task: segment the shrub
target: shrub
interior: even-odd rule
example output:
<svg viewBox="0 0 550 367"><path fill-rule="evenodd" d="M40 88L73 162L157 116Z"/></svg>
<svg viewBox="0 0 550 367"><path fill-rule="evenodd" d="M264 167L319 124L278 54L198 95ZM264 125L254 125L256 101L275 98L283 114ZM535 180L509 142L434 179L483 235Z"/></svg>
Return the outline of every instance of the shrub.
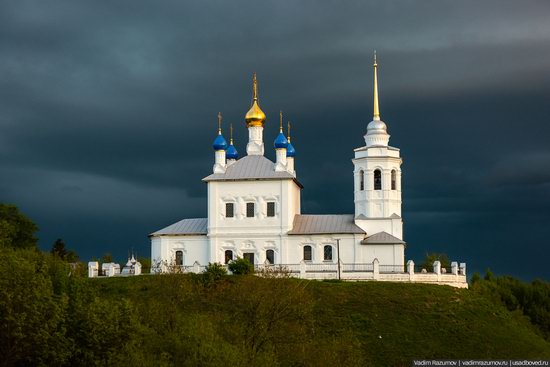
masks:
<svg viewBox="0 0 550 367"><path fill-rule="evenodd" d="M218 280L222 278L227 274L227 271L224 266L219 263L209 263L207 267L205 268L204 273L205 277L209 280L214 280L212 281Z"/></svg>
<svg viewBox="0 0 550 367"><path fill-rule="evenodd" d="M248 259L237 257L238 258L232 261L228 264L228 267L231 272L236 275L241 275L250 274L254 272L254 268L252 264L250 263Z"/></svg>

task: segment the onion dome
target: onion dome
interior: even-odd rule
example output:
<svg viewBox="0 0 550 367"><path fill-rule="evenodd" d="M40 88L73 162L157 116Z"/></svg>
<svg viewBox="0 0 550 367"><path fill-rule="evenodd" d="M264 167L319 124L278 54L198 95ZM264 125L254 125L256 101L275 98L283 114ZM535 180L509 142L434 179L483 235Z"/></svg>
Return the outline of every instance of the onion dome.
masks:
<svg viewBox="0 0 550 367"><path fill-rule="evenodd" d="M232 123L230 126L230 144L227 149L226 152L226 159L234 159L234 160L238 159L238 152L233 144L233 132Z"/></svg>
<svg viewBox="0 0 550 367"><path fill-rule="evenodd" d="M220 131L218 135L216 138L213 143L213 149L217 151L222 150L226 150L228 146L226 141Z"/></svg>
<svg viewBox="0 0 550 367"><path fill-rule="evenodd" d="M285 148L286 149L288 145L288 141L282 131L277 135L277 136L274 142L274 147L277 149Z"/></svg>
<svg viewBox="0 0 550 367"><path fill-rule="evenodd" d="M295 157L295 150L291 142L290 130L291 126L290 122L288 122L287 127L287 132L288 136L287 141L288 139L287 152L287 157Z"/></svg>
<svg viewBox="0 0 550 367"><path fill-rule="evenodd" d="M253 75L253 98L252 105L248 112L246 113L245 118L246 123L247 127L256 126L263 127L266 117L265 113L261 109L259 105L258 98L257 85L256 72Z"/></svg>
<svg viewBox="0 0 550 367"><path fill-rule="evenodd" d="M236 149L232 143L228 146L228 147L226 151L226 159L238 159L238 153Z"/></svg>
<svg viewBox="0 0 550 367"><path fill-rule="evenodd" d="M287 150L287 157L295 157L295 150L293 146L290 142L290 140L288 141Z"/></svg>
<svg viewBox="0 0 550 367"><path fill-rule="evenodd" d="M222 134L221 125L222 117L221 113L218 113L218 135L215 139L213 143L213 149L216 151L222 150L226 150L228 145L225 139Z"/></svg>

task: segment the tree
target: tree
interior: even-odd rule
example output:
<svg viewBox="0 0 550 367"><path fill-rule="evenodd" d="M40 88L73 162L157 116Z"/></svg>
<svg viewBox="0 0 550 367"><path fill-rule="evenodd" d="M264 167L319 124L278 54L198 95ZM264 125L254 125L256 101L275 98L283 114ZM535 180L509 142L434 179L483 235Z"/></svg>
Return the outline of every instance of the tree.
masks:
<svg viewBox="0 0 550 367"><path fill-rule="evenodd" d="M0 204L0 247L23 248L36 248L38 239L34 235L38 230L38 228L32 221L19 211L16 206L7 204Z"/></svg>
<svg viewBox="0 0 550 367"><path fill-rule="evenodd" d="M103 263L112 263L113 261L113 257L111 253L106 253L102 256L101 261Z"/></svg>
<svg viewBox="0 0 550 367"><path fill-rule="evenodd" d="M51 254L58 257L63 260L65 260L67 256L68 252L66 248L65 243L62 239L58 238L53 245L51 250Z"/></svg>
<svg viewBox="0 0 550 367"><path fill-rule="evenodd" d="M238 258L229 262L228 267L231 272L236 275L241 275L250 274L254 272L254 268L253 266L248 259L237 257Z"/></svg>
<svg viewBox="0 0 550 367"><path fill-rule="evenodd" d="M422 267L426 269L432 269L433 267L433 263L436 261L440 261L441 265L442 268L446 268L450 267L450 261L447 255L448 254L440 253L427 253L423 263Z"/></svg>

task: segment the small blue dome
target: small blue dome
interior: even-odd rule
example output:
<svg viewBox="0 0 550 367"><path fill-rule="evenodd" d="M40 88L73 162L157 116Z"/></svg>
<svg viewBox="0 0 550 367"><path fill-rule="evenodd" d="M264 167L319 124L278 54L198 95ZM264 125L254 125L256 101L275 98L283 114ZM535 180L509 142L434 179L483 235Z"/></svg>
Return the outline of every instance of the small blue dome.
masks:
<svg viewBox="0 0 550 367"><path fill-rule="evenodd" d="M238 159L238 153L236 149L233 144L230 144L226 151L226 159Z"/></svg>
<svg viewBox="0 0 550 367"><path fill-rule="evenodd" d="M295 150L291 143L289 142L287 146L287 157L295 157Z"/></svg>
<svg viewBox="0 0 550 367"><path fill-rule="evenodd" d="M227 143L223 135L219 134L216 138L213 143L213 149L217 151L222 150L226 150L227 148Z"/></svg>
<svg viewBox="0 0 550 367"><path fill-rule="evenodd" d="M276 138L274 142L274 146L276 149L281 148L287 148L288 142L285 136L281 131Z"/></svg>

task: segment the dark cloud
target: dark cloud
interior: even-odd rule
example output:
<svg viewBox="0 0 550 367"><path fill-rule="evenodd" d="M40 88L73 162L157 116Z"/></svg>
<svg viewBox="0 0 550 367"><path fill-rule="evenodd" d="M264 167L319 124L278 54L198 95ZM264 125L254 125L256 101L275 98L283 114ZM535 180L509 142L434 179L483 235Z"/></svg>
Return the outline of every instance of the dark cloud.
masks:
<svg viewBox="0 0 550 367"><path fill-rule="evenodd" d="M233 122L238 151L244 154L247 135L243 120L250 98L250 74L259 72L261 104L268 116L264 140L269 149L275 136L279 108L294 122L293 142L298 152L296 164L300 180L304 183L302 211L312 213L349 213L353 211L352 163L353 149L364 144L363 136L371 115L372 49L379 50L382 116L388 125L392 144L402 149L404 210L407 256L418 259L427 251L445 251L479 271L491 266L495 271L526 277L550 277L543 255L549 248L547 243L550 200L550 126L550 90L549 3L535 1L433 2L422 4L389 1L369 2L234 2L60 1L21 1L0 3L0 201L16 203L41 226L41 243L45 249L58 237L63 237L86 259L109 250L121 258L131 246L146 254L149 248L146 234L182 218L206 215L206 185L200 179L211 172L213 157L210 145L215 133L217 111L223 111L225 126ZM267 156L273 159L275 153L267 148Z"/></svg>

